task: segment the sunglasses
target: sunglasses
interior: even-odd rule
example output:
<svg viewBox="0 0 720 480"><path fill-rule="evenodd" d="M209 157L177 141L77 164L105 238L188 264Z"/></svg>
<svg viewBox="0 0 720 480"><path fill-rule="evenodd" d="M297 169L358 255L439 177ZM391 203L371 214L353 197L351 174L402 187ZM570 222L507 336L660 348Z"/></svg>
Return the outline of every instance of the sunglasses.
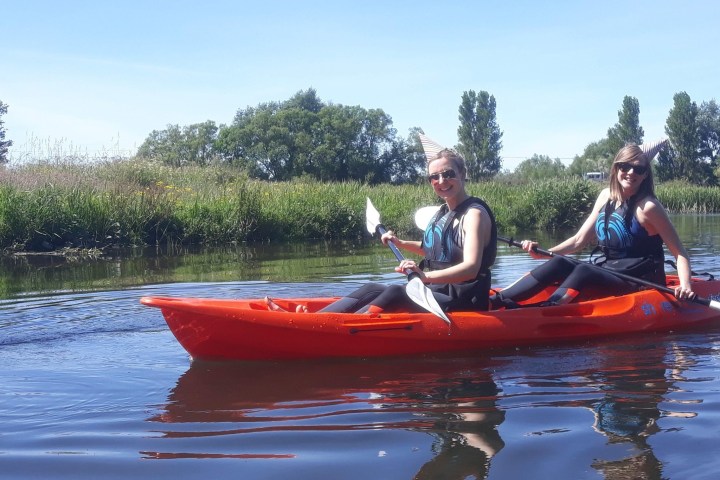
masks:
<svg viewBox="0 0 720 480"><path fill-rule="evenodd" d="M453 169L449 169L441 172L428 175L428 180L432 182L436 182L440 180L441 176L445 180L456 178L456 173Z"/></svg>
<svg viewBox="0 0 720 480"><path fill-rule="evenodd" d="M616 164L619 170L625 173L629 172L631 169L636 175L641 175L645 174L648 170L648 166L639 165L635 165L628 163L624 162L620 162Z"/></svg>

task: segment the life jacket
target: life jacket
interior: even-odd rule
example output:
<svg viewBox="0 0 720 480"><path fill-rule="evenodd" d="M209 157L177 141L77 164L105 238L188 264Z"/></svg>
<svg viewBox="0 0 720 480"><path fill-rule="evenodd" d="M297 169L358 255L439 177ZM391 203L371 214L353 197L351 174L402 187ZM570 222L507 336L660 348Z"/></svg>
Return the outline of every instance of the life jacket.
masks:
<svg viewBox="0 0 720 480"><path fill-rule="evenodd" d="M491 278L490 267L494 264L497 253L497 228L495 219L491 209L484 201L476 197L469 197L450 212L446 204L442 206L429 223L425 231L422 242L425 257L419 266L424 270L441 270L460 263L463 259L463 242L462 221L467 211L471 208L482 208L487 212L491 222L491 235L490 242L484 247L480 269L475 279L464 282L452 284L432 284L428 286L433 290L447 295L452 299L446 308L456 310L460 309L487 310Z"/></svg>
<svg viewBox="0 0 720 480"><path fill-rule="evenodd" d="M650 267L638 272L627 272L633 275L653 280L665 285L663 240L659 235L650 235L644 227L640 224L635 215L636 198L632 197L615 209L614 200L609 200L598 216L595 226L598 244L593 254L600 251L603 255L592 262L602 266L611 261L618 261L622 259L646 259Z"/></svg>

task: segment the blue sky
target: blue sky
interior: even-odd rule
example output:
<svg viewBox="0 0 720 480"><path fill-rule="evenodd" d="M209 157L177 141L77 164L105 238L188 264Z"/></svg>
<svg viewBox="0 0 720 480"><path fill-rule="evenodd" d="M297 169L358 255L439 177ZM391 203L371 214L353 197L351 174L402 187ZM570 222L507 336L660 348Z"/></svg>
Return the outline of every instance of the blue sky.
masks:
<svg viewBox="0 0 720 480"><path fill-rule="evenodd" d="M487 91L497 99L497 120L503 134L503 168L511 168L536 153L568 161L615 124L625 95L635 96L640 102L640 120L648 141L661 137L674 94L685 90L696 103L720 98L720 63L718 59L720 2L714 1L489 1L278 1L165 0L83 1L0 0L0 100L10 107L4 118L7 138L15 142L10 155L17 159L34 146L57 144L79 152L134 151L152 130L212 120L219 124L230 124L236 111L264 102L286 100L299 91L313 87L324 102L384 109L403 138L416 125L441 144L452 146L457 142L458 109L463 91Z"/></svg>

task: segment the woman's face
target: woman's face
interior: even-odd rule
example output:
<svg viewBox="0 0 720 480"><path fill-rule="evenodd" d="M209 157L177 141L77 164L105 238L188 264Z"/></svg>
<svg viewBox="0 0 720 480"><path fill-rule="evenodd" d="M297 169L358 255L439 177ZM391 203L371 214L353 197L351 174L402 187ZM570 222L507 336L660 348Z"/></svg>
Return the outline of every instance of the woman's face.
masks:
<svg viewBox="0 0 720 480"><path fill-rule="evenodd" d="M435 192L440 198L445 199L449 198L464 192L463 181L461 173L458 168L452 160L445 158L441 158L431 162L428 166L428 179Z"/></svg>
<svg viewBox="0 0 720 480"><path fill-rule="evenodd" d="M649 166L643 159L636 159L629 162L617 162L613 165L616 169L616 177L624 193L631 195L636 193L643 181L647 178Z"/></svg>

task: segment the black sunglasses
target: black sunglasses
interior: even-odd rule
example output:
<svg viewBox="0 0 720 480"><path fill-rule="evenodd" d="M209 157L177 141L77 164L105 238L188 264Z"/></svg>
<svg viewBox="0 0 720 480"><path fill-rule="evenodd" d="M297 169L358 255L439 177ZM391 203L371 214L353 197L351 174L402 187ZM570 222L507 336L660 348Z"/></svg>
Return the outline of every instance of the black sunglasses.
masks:
<svg viewBox="0 0 720 480"><path fill-rule="evenodd" d="M648 166L639 165L635 165L625 162L620 162L615 165L624 173L628 173L631 169L636 175L641 175L645 174L648 170Z"/></svg>
<svg viewBox="0 0 720 480"><path fill-rule="evenodd" d="M440 177L441 177L445 180L456 178L456 173L453 169L449 169L441 172L428 175L428 180L432 182L436 182L439 181Z"/></svg>

